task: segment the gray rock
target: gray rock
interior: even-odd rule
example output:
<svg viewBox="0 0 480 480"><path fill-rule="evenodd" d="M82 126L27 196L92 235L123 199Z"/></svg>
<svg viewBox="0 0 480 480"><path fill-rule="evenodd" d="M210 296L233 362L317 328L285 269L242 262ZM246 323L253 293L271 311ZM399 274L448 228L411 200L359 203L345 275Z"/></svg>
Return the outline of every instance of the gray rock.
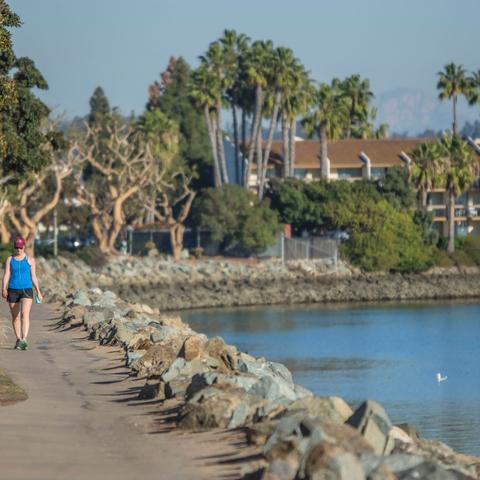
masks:
<svg viewBox="0 0 480 480"><path fill-rule="evenodd" d="M288 406L288 410L301 410L310 416L315 417L319 417L321 420L339 424L343 424L352 414L352 410L344 400L339 397L331 397L309 396L293 402Z"/></svg>
<svg viewBox="0 0 480 480"><path fill-rule="evenodd" d="M368 400L361 405L345 423L357 429L374 449L375 453L382 455L390 453L394 446L393 440L389 437L389 433L392 426L390 419L381 405L372 400Z"/></svg>
<svg viewBox="0 0 480 480"><path fill-rule="evenodd" d="M227 385L248 391L258 381L257 377L245 375L233 375L209 371L211 372L200 373L193 376L191 382L186 391L186 399L188 400L205 388L212 385L221 384Z"/></svg>
<svg viewBox="0 0 480 480"><path fill-rule="evenodd" d="M75 305L87 306L91 306L93 304L92 303L87 293L83 290L78 290L74 295L73 300L72 300Z"/></svg>
<svg viewBox="0 0 480 480"><path fill-rule="evenodd" d="M306 462L305 472L308 479L313 480L335 479L336 480L365 480L366 477L359 459L352 453L348 452L344 452L334 447L325 449L321 451L322 455L317 455L317 452L312 451Z"/></svg>
<svg viewBox="0 0 480 480"><path fill-rule="evenodd" d="M234 387L224 384L219 384L206 387L195 394L188 402L184 408L180 425L183 428L193 429L216 428L234 428L242 426L254 420L257 410L263 405L264 401L247 393L244 389Z"/></svg>
<svg viewBox="0 0 480 480"><path fill-rule="evenodd" d="M134 361L138 360L145 354L140 351L128 351L126 355L127 357L127 366L130 366Z"/></svg>
<svg viewBox="0 0 480 480"><path fill-rule="evenodd" d="M176 377L180 375L182 371L186 364L186 360L180 357L175 359L166 372L162 374L162 380L166 383L170 382L172 380Z"/></svg>
<svg viewBox="0 0 480 480"><path fill-rule="evenodd" d="M93 305L95 306L106 307L113 307L115 306L118 299L117 295L113 292L108 290L103 292L102 293L99 298L95 301Z"/></svg>
<svg viewBox="0 0 480 480"><path fill-rule="evenodd" d="M287 404L297 400L297 396L291 385L281 377L263 376L248 390L250 394L256 395L267 400Z"/></svg>

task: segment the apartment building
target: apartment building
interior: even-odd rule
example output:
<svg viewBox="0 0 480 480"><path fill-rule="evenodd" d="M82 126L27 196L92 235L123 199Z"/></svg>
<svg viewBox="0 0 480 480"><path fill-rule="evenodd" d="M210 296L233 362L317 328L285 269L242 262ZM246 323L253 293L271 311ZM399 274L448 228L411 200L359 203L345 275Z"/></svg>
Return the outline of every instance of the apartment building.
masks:
<svg viewBox="0 0 480 480"><path fill-rule="evenodd" d="M392 139L370 140L349 139L329 142L328 147L328 178L333 180L341 179L351 181L366 179L377 179L383 177L390 167L399 166L408 168L411 161L409 154L417 145L428 140L424 138L414 139ZM457 199L455 210L455 225L456 235L462 236L470 234L480 235L480 178L470 190ZM320 147L319 140L298 140L296 144L296 159L294 173L295 177L309 181L321 179ZM429 192L427 199L428 209L434 212L434 219L436 227L442 235L447 235L447 197L444 190L439 189ZM267 171L267 177L281 177L283 161L281 141L274 141ZM253 166L249 183L251 187L255 188L257 181L255 166ZM470 144L479 156L480 162L480 142L469 139Z"/></svg>

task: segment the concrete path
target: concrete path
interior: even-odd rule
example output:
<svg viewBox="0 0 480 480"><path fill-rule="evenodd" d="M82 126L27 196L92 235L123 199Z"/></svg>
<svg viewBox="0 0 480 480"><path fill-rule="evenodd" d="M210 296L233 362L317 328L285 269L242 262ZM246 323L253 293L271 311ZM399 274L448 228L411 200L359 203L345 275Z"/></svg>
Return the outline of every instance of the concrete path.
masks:
<svg viewBox="0 0 480 480"><path fill-rule="evenodd" d="M83 330L60 331L55 329L56 317L55 309L45 306L34 306L29 351L12 350L13 336L9 331L9 344L0 346L0 364L29 395L29 400L10 406L0 407L0 479L5 480L130 480L139 478L168 479L239 478L239 465L255 452L245 449L240 435L222 431L198 434L187 434L174 430L169 417L175 414L174 404L170 410L156 402L140 402L135 399L143 381L130 378L123 364L123 353L120 348L98 346L96 342L88 340ZM3 301L0 307L0 325L9 325L9 316Z"/></svg>

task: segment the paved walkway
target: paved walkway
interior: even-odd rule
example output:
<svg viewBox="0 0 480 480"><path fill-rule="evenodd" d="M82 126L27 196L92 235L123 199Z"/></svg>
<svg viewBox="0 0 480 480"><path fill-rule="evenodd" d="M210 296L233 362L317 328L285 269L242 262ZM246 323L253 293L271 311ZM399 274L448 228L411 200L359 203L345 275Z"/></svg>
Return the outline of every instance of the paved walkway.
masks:
<svg viewBox="0 0 480 480"><path fill-rule="evenodd" d="M84 330L59 331L55 329L56 314L53 309L43 305L34 307L29 351L14 351L11 344L0 346L0 364L29 395L29 400L10 406L0 407L0 479L5 480L130 480L139 478L172 479L239 478L239 465L251 452L238 448L242 443L240 437L223 431L204 434L186 434L175 431L168 420L170 412L156 402L140 402L136 400L137 392L143 381L130 378L123 364L123 351L114 347L102 347L87 339ZM0 306L0 325L8 325L8 312L4 302ZM9 341L13 338L9 331Z"/></svg>

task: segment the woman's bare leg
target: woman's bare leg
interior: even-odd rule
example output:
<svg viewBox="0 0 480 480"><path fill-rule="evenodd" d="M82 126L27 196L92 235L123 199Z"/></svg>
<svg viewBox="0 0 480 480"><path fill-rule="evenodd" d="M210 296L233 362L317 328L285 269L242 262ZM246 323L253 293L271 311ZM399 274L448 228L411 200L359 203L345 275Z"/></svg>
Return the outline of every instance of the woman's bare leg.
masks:
<svg viewBox="0 0 480 480"><path fill-rule="evenodd" d="M12 325L15 335L19 341L22 337L21 320L21 306L19 302L15 303L9 303L10 312L11 312L12 321Z"/></svg>
<svg viewBox="0 0 480 480"><path fill-rule="evenodd" d="M21 304L21 321L22 339L26 339L28 335L29 331L30 323L30 311L32 306L33 300L29 298L23 298L20 300Z"/></svg>

